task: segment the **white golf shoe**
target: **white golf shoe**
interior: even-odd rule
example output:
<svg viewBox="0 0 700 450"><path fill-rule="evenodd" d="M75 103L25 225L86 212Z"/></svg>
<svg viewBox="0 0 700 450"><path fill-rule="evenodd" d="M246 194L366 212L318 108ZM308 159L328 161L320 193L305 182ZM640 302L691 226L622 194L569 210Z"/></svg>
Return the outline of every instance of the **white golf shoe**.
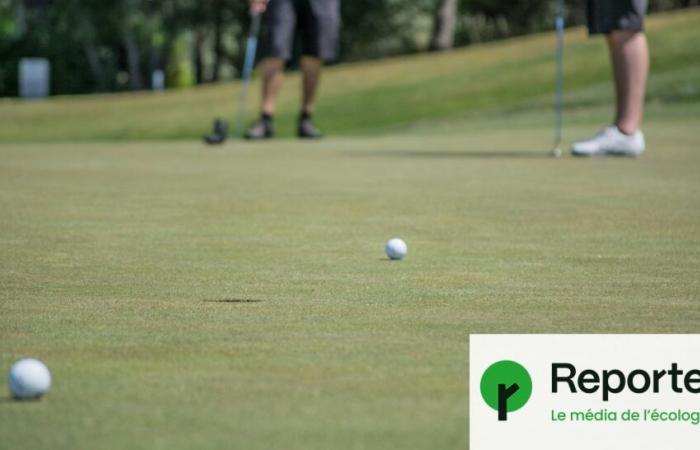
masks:
<svg viewBox="0 0 700 450"><path fill-rule="evenodd" d="M645 140L642 132L638 131L632 135L627 135L623 133L614 125L604 129L597 135L591 139L574 143L571 149L572 154L576 156L604 156L608 155L637 157L643 154L645 150Z"/></svg>

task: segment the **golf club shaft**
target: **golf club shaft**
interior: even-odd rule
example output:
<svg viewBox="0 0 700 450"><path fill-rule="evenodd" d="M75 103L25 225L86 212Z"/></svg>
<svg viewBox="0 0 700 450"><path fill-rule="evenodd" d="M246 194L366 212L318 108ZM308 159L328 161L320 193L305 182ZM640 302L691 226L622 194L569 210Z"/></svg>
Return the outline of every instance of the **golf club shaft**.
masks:
<svg viewBox="0 0 700 450"><path fill-rule="evenodd" d="M257 14L252 17L250 32L247 40L244 63L242 75L242 80L239 107L239 112L236 124L236 131L237 135L241 135L243 130L243 125L247 110L247 99L249 86L255 64L258 42L258 38L260 33L262 20L262 14Z"/></svg>
<svg viewBox="0 0 700 450"><path fill-rule="evenodd" d="M563 95L563 75L564 29L565 25L564 12L564 0L559 0L557 8L558 9L555 22L557 39L556 60L556 83L555 106L555 139L554 148L558 149L561 144L562 138Z"/></svg>

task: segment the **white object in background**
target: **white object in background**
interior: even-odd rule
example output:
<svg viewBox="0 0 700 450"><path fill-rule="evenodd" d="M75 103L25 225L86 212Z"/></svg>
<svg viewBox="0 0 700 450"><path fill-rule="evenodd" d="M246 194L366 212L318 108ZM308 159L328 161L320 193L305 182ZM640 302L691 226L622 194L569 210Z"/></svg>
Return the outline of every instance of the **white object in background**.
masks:
<svg viewBox="0 0 700 450"><path fill-rule="evenodd" d="M25 98L32 99L48 97L50 92L50 63L48 59L42 58L22 58L19 63L19 91L20 97Z"/></svg>
<svg viewBox="0 0 700 450"><path fill-rule="evenodd" d="M163 91L165 88L165 74L163 70L157 69L152 72L151 81L151 86L153 91Z"/></svg>
<svg viewBox="0 0 700 450"><path fill-rule="evenodd" d="M38 398L47 393L51 384L51 375L46 365L37 359L23 359L16 362L11 368L8 377L8 384L10 391L15 399L21 400Z"/></svg>
<svg viewBox="0 0 700 450"><path fill-rule="evenodd" d="M385 246L385 250L388 257L393 260L401 260L406 256L407 252L407 245L402 239L394 238L389 241Z"/></svg>

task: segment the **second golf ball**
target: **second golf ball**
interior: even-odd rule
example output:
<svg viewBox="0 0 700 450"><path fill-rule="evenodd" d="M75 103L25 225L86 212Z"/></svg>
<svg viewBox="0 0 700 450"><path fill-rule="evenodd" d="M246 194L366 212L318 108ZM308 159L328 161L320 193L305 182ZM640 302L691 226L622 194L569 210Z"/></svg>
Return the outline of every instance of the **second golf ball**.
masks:
<svg viewBox="0 0 700 450"><path fill-rule="evenodd" d="M36 399L47 393L51 384L51 376L49 371L45 364L38 360L29 358L17 361L11 368L8 378L8 384L11 392L14 398L19 400L28 399Z"/></svg>
<svg viewBox="0 0 700 450"><path fill-rule="evenodd" d="M406 256L407 252L407 244L401 239L396 238L389 240L385 247L385 250L388 257L393 260L401 260Z"/></svg>

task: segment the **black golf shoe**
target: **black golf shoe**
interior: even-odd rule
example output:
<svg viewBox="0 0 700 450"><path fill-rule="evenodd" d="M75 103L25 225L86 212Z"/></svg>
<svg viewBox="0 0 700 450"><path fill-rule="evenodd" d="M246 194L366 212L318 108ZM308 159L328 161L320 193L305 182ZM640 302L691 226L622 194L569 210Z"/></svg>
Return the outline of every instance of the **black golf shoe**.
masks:
<svg viewBox="0 0 700 450"><path fill-rule="evenodd" d="M228 126L227 122L221 119L216 119L214 123L213 129L212 133L203 137L204 141L208 144L212 145L223 144L226 140L228 136Z"/></svg>
<svg viewBox="0 0 700 450"><path fill-rule="evenodd" d="M263 116L257 121L252 125L245 135L245 138L249 140L258 140L269 139L274 137L274 127L272 119L269 117Z"/></svg>
<svg viewBox="0 0 700 450"><path fill-rule="evenodd" d="M313 123L311 116L307 114L302 114L299 119L298 128L298 137L302 139L319 139L323 137L322 133Z"/></svg>

